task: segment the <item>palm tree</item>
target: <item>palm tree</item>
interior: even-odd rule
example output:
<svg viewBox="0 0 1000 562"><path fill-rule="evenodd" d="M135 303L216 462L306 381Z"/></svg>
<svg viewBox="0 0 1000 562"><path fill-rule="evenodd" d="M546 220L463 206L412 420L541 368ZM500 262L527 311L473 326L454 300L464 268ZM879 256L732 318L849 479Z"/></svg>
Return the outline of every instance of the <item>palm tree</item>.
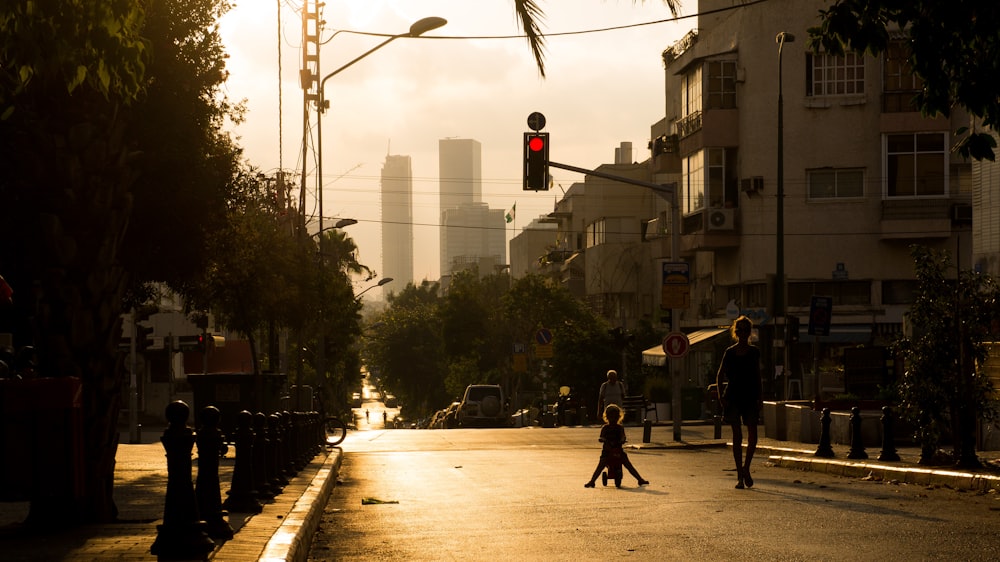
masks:
<svg viewBox="0 0 1000 562"><path fill-rule="evenodd" d="M514 0L515 13L520 26L524 32L537 64L540 75L545 77L544 60L544 41L545 37L541 29L541 22L544 18L544 13L537 0ZM680 0L663 0L664 4L669 8L673 16L677 17L680 4Z"/></svg>

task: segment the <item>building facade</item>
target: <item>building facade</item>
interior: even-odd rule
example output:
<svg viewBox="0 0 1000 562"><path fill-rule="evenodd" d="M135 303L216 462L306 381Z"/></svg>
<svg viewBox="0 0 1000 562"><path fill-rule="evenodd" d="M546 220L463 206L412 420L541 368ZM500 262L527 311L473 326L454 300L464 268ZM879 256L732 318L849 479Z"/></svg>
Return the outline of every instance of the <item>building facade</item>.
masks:
<svg viewBox="0 0 1000 562"><path fill-rule="evenodd" d="M569 190L552 216L559 219L567 259L549 263L549 272L582 289L595 308L627 330L636 318L664 319L663 263L684 262L688 268L688 304L679 310L679 326L688 333L717 334L738 314L748 314L759 326L756 336L765 356L765 378L772 396L787 396L789 378L798 382L801 396L852 390L843 373L843 349L885 345L900 330L917 286L910 246L917 244L949 251L962 269L972 266L972 164L952 153L953 132L968 123L968 116L957 110L950 118L923 116L911 102L921 85L905 65L905 34L895 31L889 51L880 56L813 54L807 47L808 29L818 24L817 13L831 3L823 0L782 0L746 5L730 0L701 0L695 29L663 52L665 75L665 115L651 126L650 157L640 168L653 183L676 186L680 219L674 224L667 209L642 187L628 200L629 188L591 178ZM830 335L807 335L813 297L828 297L832 303ZM799 338L784 346L784 316L800 325ZM983 170L980 180L989 183L991 171ZM780 55L776 35L785 32ZM779 160L783 197L778 197ZM776 278L780 255L784 278ZM674 236L679 249L675 256L670 247ZM624 281L634 269L634 282Z"/></svg>
<svg viewBox="0 0 1000 562"><path fill-rule="evenodd" d="M381 278L393 278L393 287L400 291L414 280L413 191L411 157L401 155L387 155L381 171L381 199L382 265Z"/></svg>
<svg viewBox="0 0 1000 562"><path fill-rule="evenodd" d="M482 200L482 145L474 139L450 139L439 139L440 223L440 275L445 285L453 272L468 268L475 264L483 275L506 266L506 239L504 209L490 209Z"/></svg>

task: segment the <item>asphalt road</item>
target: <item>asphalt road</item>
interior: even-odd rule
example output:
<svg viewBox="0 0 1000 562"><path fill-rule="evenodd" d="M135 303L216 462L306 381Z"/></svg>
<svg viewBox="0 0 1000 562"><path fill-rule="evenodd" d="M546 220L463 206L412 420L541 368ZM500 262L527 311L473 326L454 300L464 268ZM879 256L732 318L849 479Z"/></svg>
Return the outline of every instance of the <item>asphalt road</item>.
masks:
<svg viewBox="0 0 1000 562"><path fill-rule="evenodd" d="M582 487L597 464L600 447L597 427L534 429L376 430L352 432L342 446L345 454L338 484L332 493L310 552L310 560L685 560L1000 560L1000 500L994 495L839 477L770 466L764 457L754 461L754 489L736 490L730 448L659 449L630 452L630 458L651 486L639 488L627 473L622 489ZM631 441L641 441L641 428L627 428Z"/></svg>

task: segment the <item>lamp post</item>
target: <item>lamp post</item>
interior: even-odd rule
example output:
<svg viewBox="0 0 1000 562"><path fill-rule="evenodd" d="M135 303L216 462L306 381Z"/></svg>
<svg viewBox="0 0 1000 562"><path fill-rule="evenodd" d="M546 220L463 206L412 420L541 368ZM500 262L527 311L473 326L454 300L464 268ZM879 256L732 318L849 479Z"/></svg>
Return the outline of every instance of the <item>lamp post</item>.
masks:
<svg viewBox="0 0 1000 562"><path fill-rule="evenodd" d="M359 61L397 39L407 37L416 37L434 29L444 26L447 22L444 18L436 17L427 17L412 24L408 32L388 37L384 41L347 63L323 77L318 86L317 119L317 203L319 218L319 229L323 230L323 168L322 133L321 116L328 106L328 102L325 98L325 84L329 79L350 67ZM303 177L305 174L305 162L303 162Z"/></svg>
<svg viewBox="0 0 1000 562"><path fill-rule="evenodd" d="M361 296L368 291L376 287L380 287L385 285L393 281L394 279L390 277L381 278L377 283L366 288L360 292L355 296L355 301L360 301Z"/></svg>
<svg viewBox="0 0 1000 562"><path fill-rule="evenodd" d="M370 49L322 78L318 85L317 114L317 208L319 219L319 233L324 232L323 201L323 169L322 128L321 121L322 115L328 105L324 95L325 84L328 80L396 39L407 37L416 37L446 24L448 20L438 17L428 17L417 21L411 25L408 32L388 37L381 43ZM317 356L317 371L320 377L325 377L325 331L322 325L318 336L319 350ZM319 237L319 249L321 256L323 249L323 236ZM306 174L306 163L303 157L303 179ZM357 223L352 219L342 219L338 224L346 220L352 220L351 224Z"/></svg>
<svg viewBox="0 0 1000 562"><path fill-rule="evenodd" d="M774 310L773 315L776 325L780 321L783 327L782 334L784 341L782 347L782 384L781 397L787 398L784 394L787 387L789 362L789 354L787 336L787 326L785 299L784 226L784 165L783 142L783 106L782 83L782 55L784 43L794 42L794 35L783 31L778 33L776 37L778 60L777 136L776 211L776 262L774 290Z"/></svg>

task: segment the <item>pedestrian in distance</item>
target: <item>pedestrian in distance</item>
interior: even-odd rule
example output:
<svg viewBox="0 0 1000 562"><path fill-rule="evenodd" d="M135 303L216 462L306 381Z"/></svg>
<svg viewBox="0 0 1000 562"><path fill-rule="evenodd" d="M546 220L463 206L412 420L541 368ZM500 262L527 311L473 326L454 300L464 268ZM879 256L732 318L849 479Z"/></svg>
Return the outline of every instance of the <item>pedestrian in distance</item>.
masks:
<svg viewBox="0 0 1000 562"><path fill-rule="evenodd" d="M732 322L731 333L736 343L725 350L717 375L716 389L726 389L718 394L724 416L724 420L731 425L733 438L733 454L738 478L737 489L751 488L754 484L751 474L751 464L758 441L758 433L757 428L762 407L762 382L760 370L760 362L761 354L759 348L749 343L753 325L752 321L745 316L741 316ZM742 424L747 426L747 448L744 462L742 456ZM723 388L724 380L727 384Z"/></svg>
<svg viewBox="0 0 1000 562"><path fill-rule="evenodd" d="M603 445L600 460L590 480L585 485L586 489L595 487L595 482L602 470L608 467L610 463L620 460L622 466L628 470L631 475L635 477L639 486L648 485L649 481L643 479L632 464L624 451L623 446L627 439L624 427L619 423L622 413L620 407L614 404L610 404L604 409L603 418L605 423L601 429L599 440Z"/></svg>
<svg viewBox="0 0 1000 562"><path fill-rule="evenodd" d="M601 386L599 390L599 398L597 412L604 412L606 406L613 404L619 406L619 408L623 405L626 394L626 389L624 383L618 379L618 373L613 369L607 371L607 380Z"/></svg>

